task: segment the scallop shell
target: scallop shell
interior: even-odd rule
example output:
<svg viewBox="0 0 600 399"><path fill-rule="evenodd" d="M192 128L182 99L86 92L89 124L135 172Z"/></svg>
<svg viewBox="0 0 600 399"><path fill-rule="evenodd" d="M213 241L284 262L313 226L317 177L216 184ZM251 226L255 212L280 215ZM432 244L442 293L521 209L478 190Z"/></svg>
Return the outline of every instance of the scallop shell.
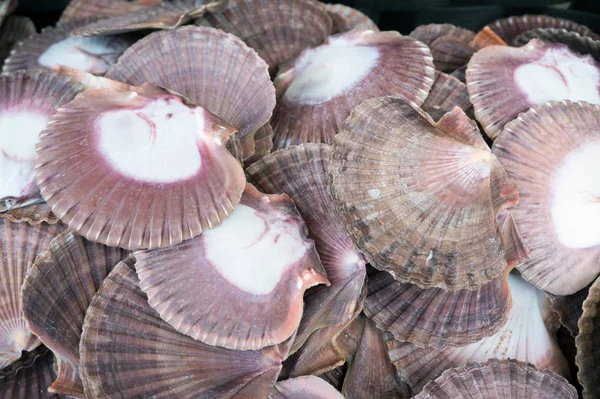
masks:
<svg viewBox="0 0 600 399"><path fill-rule="evenodd" d="M360 11L351 7L341 4L325 4L327 10L333 21L333 25L332 34L339 33L354 29L379 31L378 27L370 18Z"/></svg>
<svg viewBox="0 0 600 399"><path fill-rule="evenodd" d="M254 155L244 161L246 167L258 161L270 153L273 147L273 130L269 122L257 130L254 136L254 142L255 146Z"/></svg>
<svg viewBox="0 0 600 399"><path fill-rule="evenodd" d="M83 397L83 386L78 372L79 360L79 344L85 313L93 297L112 268L128 254L123 250L89 242L72 231L66 230L51 241L48 249L38 257L28 273L22 288L21 298L22 302L22 311L28 327L42 342L54 352L58 359L58 379L52 384L51 391L68 395Z"/></svg>
<svg viewBox="0 0 600 399"><path fill-rule="evenodd" d="M576 357L576 361L579 371L577 375L580 382L584 389L583 394L583 399L590 399L597 398L600 394L600 375L597 370L600 370L600 346L598 342L600 335L598 332L600 328L600 279L597 279L589 289L589 293L583 304L583 313L578 322L579 333L576 338L577 353Z"/></svg>
<svg viewBox="0 0 600 399"><path fill-rule="evenodd" d="M39 198L37 203L21 207L14 208L0 213L0 219L5 218L13 222L27 222L31 224L37 224L42 223L55 224L59 222L58 218L53 214L49 205L40 198Z"/></svg>
<svg viewBox="0 0 600 399"><path fill-rule="evenodd" d="M506 274L502 274L476 290L445 291L439 288L420 289L416 286L395 281L389 273L371 269L368 278L368 295L365 301L364 310L366 315L371 318L379 329L392 332L396 340L410 342L420 346L440 348L448 346L460 346L469 344L496 333L507 320L511 305L510 292Z"/></svg>
<svg viewBox="0 0 600 399"><path fill-rule="evenodd" d="M582 207L588 207L595 202L594 196L599 194L592 181L582 186L567 188L568 192L581 196L572 203L556 202L561 208L553 208L559 188L564 186L564 178L561 174L567 173L568 160L582 155L573 151L584 149L587 142L592 150L600 138L600 106L562 101L536 106L507 125L494 144L492 152L496 155L519 190L521 201L511 211L524 243L530 250L530 256L517 265L524 278L539 288L556 295L570 295L580 290L593 281L600 272L598 257L600 253L600 245L589 242L586 231L593 232L595 223L594 214L574 218ZM569 220L578 225L579 234L569 225L565 225L564 212L570 212ZM587 165L594 162L587 155ZM580 247L583 238L585 247Z"/></svg>
<svg viewBox="0 0 600 399"><path fill-rule="evenodd" d="M423 103L433 83L434 73L431 55L427 47L414 39L401 35L397 32L352 31L341 35L330 37L323 46L307 50L278 74L275 80L278 102L271 123L275 133L274 148L278 149L309 142L330 144L344 121L355 107L367 99L387 95L395 95L419 107ZM341 89L335 86L336 79L331 84L333 89L324 90L324 79L311 80L312 73L324 74L333 80L334 75L347 73L342 68L341 64L332 69L323 63L322 58L329 52L337 51L335 56L348 57L356 51L366 55L367 49L371 55L377 54L366 70L362 65L362 75L358 76L352 86Z"/></svg>
<svg viewBox="0 0 600 399"><path fill-rule="evenodd" d="M539 28L554 28L565 29L569 31L577 32L583 36L589 36L593 38L599 37L591 30L587 26L581 25L569 20L543 15L521 15L519 16L513 16L495 21L487 25L490 28L501 38L507 43L512 43L517 36L532 29Z"/></svg>
<svg viewBox="0 0 600 399"><path fill-rule="evenodd" d="M472 106L470 102L469 95L466 85L458 79L442 72L436 71L433 85L427 97L421 107L425 111L435 120L441 119L446 113L451 112L453 108L459 106L469 117L473 113Z"/></svg>
<svg viewBox="0 0 600 399"><path fill-rule="evenodd" d="M494 32L489 26L485 26L482 30L478 32L471 43L474 47L480 49L488 46L495 45L507 45L507 43Z"/></svg>
<svg viewBox="0 0 600 399"><path fill-rule="evenodd" d="M456 367L461 367L472 361L484 362L492 358L513 359L531 363L540 369L549 369L564 376L569 376L568 363L555 341L555 315L545 297L544 292L527 283L518 274L510 273L509 277L512 299L512 308L506 323L497 333L492 336L462 347L448 347L441 349L428 347L422 348L408 342L395 341L391 333L386 333L385 337L389 350L389 357L396 367L399 377L408 383L415 394L421 391L427 383L439 377L445 370Z"/></svg>
<svg viewBox="0 0 600 399"><path fill-rule="evenodd" d="M0 219L0 347L0 370L21 357L21 352L35 349L40 343L39 339L33 335L27 326L21 312L21 306L20 291L27 272L32 266L36 257L46 250L53 237L60 233L63 228L60 224L50 225L44 223L33 226L28 223L14 223L4 219Z"/></svg>
<svg viewBox="0 0 600 399"><path fill-rule="evenodd" d="M163 31L154 33L139 41L127 50L115 65L109 71L106 77L136 85L151 82L175 91L223 118L236 128L241 142L245 160L255 154L255 142L257 131L268 122L275 106L275 90L268 74L268 66L255 52L236 37L213 28L189 26L172 31Z"/></svg>
<svg viewBox="0 0 600 399"><path fill-rule="evenodd" d="M72 100L75 95L84 88L67 78L43 71L28 72L22 71L0 76L0 118L8 116L21 116L21 118L35 119L37 124L23 126L22 121L11 121L9 117L3 122L1 135L7 137L0 146L0 173L3 177L0 187L0 214L15 220L47 220L43 216L48 214L35 206L20 210L17 209L28 205L37 204L42 208L39 190L34 182L33 158L34 154L34 140L29 136L34 136L37 128L55 112L56 107ZM11 141L8 137L14 135L18 135L22 137L23 144L14 150L10 145ZM20 126L19 130L14 132L16 125ZM40 216L36 217L39 212Z"/></svg>
<svg viewBox="0 0 600 399"><path fill-rule="evenodd" d="M428 24L424 25L420 25L408 35L424 43L429 46L438 39L444 36L450 36L458 38L462 43L469 43L474 39L475 33L469 30L450 24Z"/></svg>
<svg viewBox="0 0 600 399"><path fill-rule="evenodd" d="M477 50L473 45L458 38L450 35L446 35L439 38L429 45L436 70L444 72L451 72L467 64L472 56Z"/></svg>
<svg viewBox="0 0 600 399"><path fill-rule="evenodd" d="M18 16L8 16L2 23L0 27L0 62L3 62L9 55L14 45L19 41L27 38L36 32L35 26L30 18Z"/></svg>
<svg viewBox="0 0 600 399"><path fill-rule="evenodd" d="M21 366L27 366L18 369L15 374L0 378L0 397L3 399L35 399L56 398L57 395L50 394L47 390L56 375L53 369L54 360L54 356L52 352L43 347L38 347L33 356L29 357L33 364L24 364Z"/></svg>
<svg viewBox="0 0 600 399"><path fill-rule="evenodd" d="M525 46L518 48L503 46L489 46L476 53L469 63L467 71L467 85L477 118L490 138L495 139L506 124L536 104L542 104L553 100L557 101L565 99L576 101L600 102L600 90L595 90L600 67L590 56L580 56L570 51L565 45L545 42L534 38ZM591 87L583 91L578 89L581 82ZM577 74L573 73L572 67L577 68Z"/></svg>
<svg viewBox="0 0 600 399"><path fill-rule="evenodd" d="M554 311L558 314L560 322L570 333L574 338L579 334L578 321L583 312L583 303L588 296L588 292L589 286L571 295L562 296L546 293L547 296Z"/></svg>
<svg viewBox="0 0 600 399"><path fill-rule="evenodd" d="M503 360L493 359L485 363L473 362L464 367L446 370L438 379L427 384L424 390L414 399L439 399L444 398L467 399L483 399L494 398L517 399L574 399L578 397L575 388L568 383L564 378L548 370L539 370L532 365L513 360Z"/></svg>
<svg viewBox="0 0 600 399"><path fill-rule="evenodd" d="M216 397L223 398L238 397L257 398L266 396L274 383L289 349L288 343L255 351L237 351L210 346L179 333L164 321L147 303L147 298L139 288L139 282L134 271L122 262L113 269L92 301L86 315L80 346L81 361L80 371L87 397L127 398L136 397L175 397L179 398Z"/></svg>
<svg viewBox="0 0 600 399"><path fill-rule="evenodd" d="M250 47L256 50L260 57L268 63L271 71L275 72L278 66L297 57L303 49L320 45L332 31L332 22L325 5L315 0L290 0L268 1L240 0L231 0L223 12L208 12L203 22L232 34L240 38Z"/></svg>
<svg viewBox="0 0 600 399"><path fill-rule="evenodd" d="M61 15L58 23L63 23L78 20L84 20L92 18L102 18L118 16L138 12L149 6L160 4L163 0L135 0L131 1L123 0L97 0L93 1L85 0L71 0Z"/></svg>
<svg viewBox="0 0 600 399"><path fill-rule="evenodd" d="M318 375L318 377L323 379L339 391L341 391L343 383L346 373L347 369L346 365L342 365L326 372Z"/></svg>
<svg viewBox="0 0 600 399"><path fill-rule="evenodd" d="M30 36L17 44L3 65L3 72L9 72L24 69L30 70L43 69L52 69L53 65L47 63L56 61L56 54L51 53L52 49L56 49L59 43L65 43L72 42L70 49L56 50L61 58L58 63L84 70L96 74L103 75L108 69L131 44L131 40L121 36L111 36L92 38L73 38L68 36L73 28L81 25L81 21L64 24L59 24L55 27L47 27L39 33ZM68 59L76 52L75 59ZM42 61L42 56L46 56L49 58Z"/></svg>
<svg viewBox="0 0 600 399"><path fill-rule="evenodd" d="M265 193L284 193L290 196L296 205L308 228L309 236L315 240L315 245L331 286L315 287L306 293L303 317L299 327L292 351L296 351L315 330L325 327L346 324L353 318L361 306L359 302L366 273L364 260L356 250L335 212L332 200L327 187L327 172L331 149L327 145L309 143L276 151L249 167L246 172Z"/></svg>
<svg viewBox="0 0 600 399"><path fill-rule="evenodd" d="M149 304L171 325L178 331L208 344L241 350L254 350L281 343L289 338L297 328L303 313L303 295L305 290L315 285L328 282L312 240L306 237L304 222L298 214L292 200L286 195L265 195L249 184L239 204L229 218L220 226L205 232L195 239L166 249L136 252L136 270L141 281L140 287L149 296ZM203 295L197 296L198 287L202 287ZM236 237L238 231L245 232Z"/></svg>
<svg viewBox="0 0 600 399"><path fill-rule="evenodd" d="M306 398L317 399L343 399L342 394L329 384L322 379L312 375L294 378L276 383L270 393L269 391L268 399L302 399Z"/></svg>
<svg viewBox="0 0 600 399"><path fill-rule="evenodd" d="M518 201L517 190L483 140L474 122L458 106L435 124L428 115L397 98L386 97L366 101L355 109L335 139L330 162L330 184L335 204L345 226L356 244L374 267L390 272L397 280L424 288L439 287L447 290L476 289L500 275L508 267L503 250L508 246L500 230L500 221L506 220L508 209Z"/></svg>
<svg viewBox="0 0 600 399"><path fill-rule="evenodd" d="M600 41L586 36L582 36L578 33L568 31L564 29L546 28L538 28L526 32L516 37L513 42L513 45L518 46L526 45L532 39L539 39L547 42L563 44L567 46L573 51L580 54L591 54L597 62L600 60Z"/></svg>
<svg viewBox="0 0 600 399"><path fill-rule="evenodd" d="M42 194L58 217L85 238L102 244L130 249L154 248L174 245L199 234L205 229L216 226L229 215L244 189L245 179L241 165L225 150L224 145L235 129L214 114L166 90L149 83L128 92L121 92L108 89L94 89L83 92L53 116L37 145L36 178ZM127 149L126 156L130 157L136 154L133 149L145 145L154 145L157 139L164 146L165 134L179 134L177 130L163 128L156 130L156 123L170 118L175 111L183 118L188 118L188 112L194 115L193 123L203 126L203 135L188 155L198 159L198 163L164 176L163 168L141 175L133 174L121 160L118 143L113 141L110 154L94 140L88 140L99 132L110 141L110 126L102 128L98 120L106 115L110 118L116 112L127 121L136 116L149 123L133 124L126 139L133 141L134 145ZM162 162L174 169L180 165L181 157L169 151ZM133 115L120 113L138 111ZM143 107L154 106L148 111ZM151 117L144 113L152 111ZM180 140L188 137L178 135ZM186 177L181 178L182 170Z"/></svg>

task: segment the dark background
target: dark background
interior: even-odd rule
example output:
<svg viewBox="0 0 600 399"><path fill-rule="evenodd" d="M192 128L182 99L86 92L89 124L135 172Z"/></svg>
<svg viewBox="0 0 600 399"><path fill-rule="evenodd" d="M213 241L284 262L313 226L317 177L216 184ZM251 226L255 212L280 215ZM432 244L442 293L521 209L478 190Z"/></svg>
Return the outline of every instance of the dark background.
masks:
<svg viewBox="0 0 600 399"><path fill-rule="evenodd" d="M570 19L587 26L596 32L600 32L600 0L575 0L571 1L557 0L355 0L337 1L333 0L328 2L346 4L359 9L367 14L379 25L382 30L396 30L405 34L410 32L418 25L429 23L450 23L473 30L477 30L493 20L512 15L529 14L545 14ZM15 13L28 16L33 19L38 29L55 23L69 0L20 0L19 7Z"/></svg>

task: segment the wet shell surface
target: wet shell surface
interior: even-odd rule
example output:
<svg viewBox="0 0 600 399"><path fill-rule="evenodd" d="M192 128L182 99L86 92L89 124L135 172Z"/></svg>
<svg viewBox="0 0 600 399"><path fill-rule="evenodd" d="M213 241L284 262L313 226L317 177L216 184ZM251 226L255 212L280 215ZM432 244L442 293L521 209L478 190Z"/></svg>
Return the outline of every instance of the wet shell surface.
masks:
<svg viewBox="0 0 600 399"><path fill-rule="evenodd" d="M576 362L579 369L577 376L579 381L584 388L583 395L584 399L592 399L600 396L600 375L598 372L600 369L600 346L599 342L600 320L600 279L597 279L590 288L588 296L583 305L583 313L578 322L579 333L576 338L576 345L577 349Z"/></svg>
<svg viewBox="0 0 600 399"><path fill-rule="evenodd" d="M385 337L389 350L388 355L396 367L399 377L410 385L414 393L420 392L427 383L437 378L448 368L461 367L472 361L484 362L493 358L517 360L530 363L541 369L548 369L566 377L570 374L567 361L555 341L557 318L545 297L544 293L525 281L517 274L510 273L509 280L512 298L512 307L507 321L496 334L466 346L437 349L429 347L422 348L407 342L395 341L391 333L386 333Z"/></svg>
<svg viewBox="0 0 600 399"><path fill-rule="evenodd" d="M14 374L6 376L0 378L0 397L3 399L36 399L57 398L57 395L50 394L47 390L56 375L53 368L55 359L53 353L46 348L42 347L38 347L34 352L27 363L23 363L15 370Z"/></svg>
<svg viewBox="0 0 600 399"><path fill-rule="evenodd" d="M333 21L333 25L332 34L339 33L354 29L379 31L377 26L368 16L356 9L342 4L325 4L326 8ZM339 22L339 18L344 22Z"/></svg>
<svg viewBox="0 0 600 399"><path fill-rule="evenodd" d="M93 297L112 268L127 255L126 251L90 242L68 229L53 239L45 252L40 254L29 271L23 285L21 294L23 315L26 320L28 328L57 356L58 378L51 386L50 391L83 398L83 387L79 374L79 343L86 311Z"/></svg>
<svg viewBox="0 0 600 399"><path fill-rule="evenodd" d="M458 106L470 117L473 113L472 105L470 102L469 94L466 85L458 79L453 76L446 74L442 72L436 71L433 85L427 97L421 107L425 111L436 121L440 119L447 113L453 110L453 108Z"/></svg>
<svg viewBox="0 0 600 399"><path fill-rule="evenodd" d="M421 288L439 287L447 290L476 289L500 275L507 267L504 250L508 246L499 230L500 221L506 219L509 208L518 201L518 193L498 161L490 152L475 124L457 107L435 124L427 114L396 98L387 97L366 101L355 109L335 138L330 164L331 188L335 204L344 225L358 247L374 267L389 272L399 281L414 284Z"/></svg>
<svg viewBox="0 0 600 399"><path fill-rule="evenodd" d="M21 312L21 304L20 291L27 272L32 266L36 257L46 250L50 242L63 228L60 224L50 225L44 223L34 226L27 223L15 223L0 218L0 370L21 357L22 351L30 351L36 348L40 343L39 339L29 330Z"/></svg>
<svg viewBox="0 0 600 399"><path fill-rule="evenodd" d="M173 245L196 236L206 229L218 225L229 215L240 198L245 186L245 178L241 166L225 148L228 137L237 131L226 122L202 107L187 103L187 99L148 83L128 91L115 91L108 89L92 89L80 94L52 117L37 146L36 167L37 171L36 180L43 196L58 217L85 238L102 244L130 249L158 248ZM127 130L115 129L116 126L128 126Z"/></svg>
<svg viewBox="0 0 600 399"><path fill-rule="evenodd" d="M433 84L434 72L430 51L426 46L411 37L403 36L396 32L352 31L341 35L332 36L321 46L305 50L295 61L282 68L274 81L278 99L278 103L271 123L274 130L274 148L278 149L309 142L331 144L335 135L354 107L370 98L395 95L416 106L421 106Z"/></svg>
<svg viewBox="0 0 600 399"><path fill-rule="evenodd" d="M476 290L445 291L439 288L421 289L414 285L398 282L387 272L370 269L368 280L368 295L365 301L364 311L381 330L391 332L398 341L408 341L417 345L441 348L448 346L460 346L475 342L494 334L503 326L509 315L511 304L510 292L506 274L502 274Z"/></svg>
<svg viewBox="0 0 600 399"><path fill-rule="evenodd" d="M328 282L313 243L304 233L305 225L288 195L264 195L249 184L247 189L231 215L219 226L206 231L197 238L166 249L136 252L136 270L141 281L140 287L149 296L149 304L160 314L162 318L180 332L208 344L241 350L257 349L284 342L294 333L302 316L304 291L312 286ZM203 296L196 295L200 286Z"/></svg>
<svg viewBox="0 0 600 399"><path fill-rule="evenodd" d="M236 351L208 345L179 333L169 325L148 305L147 298L139 288L135 272L122 262L109 275L92 301L85 319L80 346L81 361L80 370L86 395L92 397L129 398L134 397L175 397L180 398L217 397L221 398L240 397L254 398L267 397L290 347L286 344L255 351Z"/></svg>
<svg viewBox="0 0 600 399"><path fill-rule="evenodd" d="M570 295L580 290L592 282L600 272L600 233L597 228L600 219L598 174L600 154L600 107L592 104L563 101L536 106L507 125L494 144L492 152L496 155L519 190L521 201L511 211L523 242L530 249L530 256L516 266L525 278L539 288L556 295Z"/></svg>
<svg viewBox="0 0 600 399"><path fill-rule="evenodd" d="M502 360L494 359L484 363L473 362L464 367L446 370L438 379L427 384L422 392L415 397L415 399L554 399L558 398L565 399L577 399L576 389L567 382L564 378L548 370L539 370L532 365L513 360Z"/></svg>
<svg viewBox="0 0 600 399"><path fill-rule="evenodd" d="M71 0L61 15L59 22L62 23L79 20L87 20L91 18L101 18L118 16L137 12L149 6L160 4L163 0L135 0L131 1L125 0L97 0L93 1L85 0Z"/></svg>
<svg viewBox="0 0 600 399"><path fill-rule="evenodd" d="M77 93L82 90L81 86L73 82L70 78L43 71L30 72L20 71L0 76L0 174L2 178L0 182L0 213L6 213L31 204L39 204L41 200L39 190L34 181L35 174L33 160L35 153L35 146L39 139L40 132L44 129L48 120L58 106L72 100ZM16 220L31 218L35 219L36 210L29 209L20 211L13 216L8 216Z"/></svg>
<svg viewBox="0 0 600 399"><path fill-rule="evenodd" d="M118 58L131 44L131 40L121 36L110 36L91 38L78 38L68 36L74 27L80 25L80 21L66 24L59 24L55 27L48 27L17 44L3 65L3 72L9 72L24 69L30 70L41 69L51 69L57 64L75 68L98 75L105 74L110 65L114 64Z"/></svg>
<svg viewBox="0 0 600 399"><path fill-rule="evenodd" d="M277 1L261 0L230 0L225 10L213 12L209 11L202 22L241 38L248 46L256 50L260 57L264 59L269 65L271 72L276 72L278 66L297 57L302 50L320 45L332 32L332 21L324 4L314 0L281 0Z"/></svg>
<svg viewBox="0 0 600 399"><path fill-rule="evenodd" d="M507 123L536 104L541 104L551 101L567 100L600 103L600 65L590 55L582 56L573 52L563 44L544 42L538 39L533 39L525 46L518 48L503 46L489 46L476 53L469 63L467 71L467 85L477 118L490 138L495 139Z"/></svg>
<svg viewBox="0 0 600 399"><path fill-rule="evenodd" d="M311 143L276 151L249 167L246 171L250 177L266 193L284 193L290 196L306 223L310 237L315 240L315 245L331 286L316 287L307 292L304 298L304 313L293 347L293 352L316 330L323 327L347 324L357 312L366 274L364 259L357 251L336 214L327 185L329 160L331 149L327 145Z"/></svg>
<svg viewBox="0 0 600 399"><path fill-rule="evenodd" d="M34 23L28 17L14 16L8 16L2 23L0 27L0 62L3 62L9 55L14 45L18 42L25 39L34 34L36 31Z"/></svg>
<svg viewBox="0 0 600 399"><path fill-rule="evenodd" d="M286 380L276 383L270 393L269 391L268 399L303 399L307 398L316 399L342 399L345 397L332 386L322 379L313 375L309 376L304 376Z"/></svg>
<svg viewBox="0 0 600 399"><path fill-rule="evenodd" d="M256 139L265 137L256 137L257 131L269 121L275 106L275 90L269 76L267 64L250 48L236 37L213 28L189 26L172 31L156 32L139 41L127 50L115 65L108 72L107 77L134 85L150 82L175 91L227 121L239 131L237 135L241 142L244 160L250 158L256 151ZM260 142L259 151L264 151L268 144Z"/></svg>

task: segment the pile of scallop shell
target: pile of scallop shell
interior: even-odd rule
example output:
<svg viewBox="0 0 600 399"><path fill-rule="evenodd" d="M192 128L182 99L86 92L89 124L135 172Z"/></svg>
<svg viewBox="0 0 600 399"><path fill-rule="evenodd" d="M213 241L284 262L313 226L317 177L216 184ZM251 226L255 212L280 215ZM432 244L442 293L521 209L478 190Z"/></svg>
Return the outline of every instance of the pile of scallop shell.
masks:
<svg viewBox="0 0 600 399"><path fill-rule="evenodd" d="M365 15L348 7L309 0L72 0L57 25L36 33L31 20L9 14L16 4L0 0L3 72L0 78L0 397L159 398L578 398L600 398L600 235L600 107L600 37L585 27L566 20L541 16L512 17L494 22L476 33L447 24L420 26L408 36L379 30Z"/></svg>

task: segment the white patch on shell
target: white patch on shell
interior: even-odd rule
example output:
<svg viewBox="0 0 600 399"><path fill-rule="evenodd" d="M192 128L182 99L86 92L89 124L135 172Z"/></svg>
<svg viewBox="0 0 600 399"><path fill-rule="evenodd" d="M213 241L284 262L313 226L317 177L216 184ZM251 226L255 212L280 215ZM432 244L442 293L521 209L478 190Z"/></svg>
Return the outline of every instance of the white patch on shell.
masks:
<svg viewBox="0 0 600 399"><path fill-rule="evenodd" d="M309 249L309 243L302 234L300 226L296 221L279 212L274 212L267 214L259 212L248 206L239 203L230 216L220 225L203 233L202 237L204 241L206 257L221 275L238 288L252 295L265 295L270 293L277 285L288 268L303 258ZM302 283L300 278L297 283Z"/></svg>
<svg viewBox="0 0 600 399"><path fill-rule="evenodd" d="M113 168L125 176L141 181L156 183L171 183L193 177L201 167L202 163L199 145L206 139L204 110L198 107L190 108L175 97L153 100L143 108L108 111L99 116L96 122L96 132L98 136L98 150Z"/></svg>
<svg viewBox="0 0 600 399"><path fill-rule="evenodd" d="M589 248L600 244L600 141L595 142L589 142L581 145L566 156L553 178L552 184L553 190L552 197L551 214L555 232L560 243L569 248Z"/></svg>
<svg viewBox="0 0 600 399"><path fill-rule="evenodd" d="M287 102L303 105L314 105L324 103L349 91L369 74L378 61L380 54L377 47L358 45L346 38L341 37L337 38L330 38L328 43L313 49L306 49L296 61L294 67L295 71L290 85L285 93L284 98Z"/></svg>
<svg viewBox="0 0 600 399"><path fill-rule="evenodd" d="M382 192L378 189L369 189L367 192L369 196L373 199L376 199L380 197L381 193Z"/></svg>
<svg viewBox="0 0 600 399"><path fill-rule="evenodd" d="M5 111L0 117L0 198L9 197L19 197L32 184L35 174L33 162L35 155L35 146L39 140L40 133L46 125L49 116L23 111Z"/></svg>
<svg viewBox="0 0 600 399"><path fill-rule="evenodd" d="M600 67L590 55L584 56L577 55L565 48L549 48L542 58L533 62L519 66L514 73L514 78L517 85L532 104L541 104L554 100L585 101L596 104L600 104L600 95L598 86L600 82Z"/></svg>
<svg viewBox="0 0 600 399"><path fill-rule="evenodd" d="M115 43L119 43L109 36L97 36L93 37L70 37L63 40L52 45L41 54L38 59L38 63L43 66L50 68L58 64L78 69L89 73L98 74L104 74L126 48L121 45L115 48Z"/></svg>

